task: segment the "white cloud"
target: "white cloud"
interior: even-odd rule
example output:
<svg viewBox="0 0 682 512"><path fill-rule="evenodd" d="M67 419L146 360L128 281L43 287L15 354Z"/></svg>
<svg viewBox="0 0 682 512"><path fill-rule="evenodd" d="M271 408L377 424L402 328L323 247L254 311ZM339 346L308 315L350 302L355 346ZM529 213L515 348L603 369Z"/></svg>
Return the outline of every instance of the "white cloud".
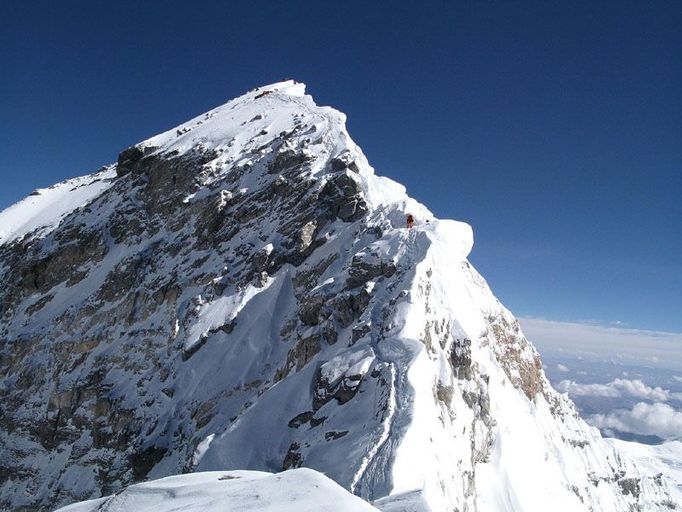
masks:
<svg viewBox="0 0 682 512"><path fill-rule="evenodd" d="M556 388L563 393L567 393L572 396L590 396L613 397L620 397L621 395L620 391L614 387L604 384L579 384L570 380L563 380L556 385Z"/></svg>
<svg viewBox="0 0 682 512"><path fill-rule="evenodd" d="M682 382L682 376L673 376L673 379L678 382Z"/></svg>
<svg viewBox="0 0 682 512"><path fill-rule="evenodd" d="M597 427L605 429L614 429L619 431L643 435L655 435L664 439L679 439L682 435L682 412L676 410L668 404L660 403L650 404L639 402L630 410L620 410L605 414L597 414L587 418L588 422Z"/></svg>
<svg viewBox="0 0 682 512"><path fill-rule="evenodd" d="M622 390L630 396L638 398L647 399L653 401L667 401L670 397L670 391L657 386L654 388L648 386L641 380L637 379L633 380L623 379L615 379L611 384Z"/></svg>
<svg viewBox="0 0 682 512"><path fill-rule="evenodd" d="M673 398L677 398L677 393L672 393L668 390L658 387L652 388L639 379L632 380L624 379L616 379L606 384L580 384L570 380L563 380L557 384L557 389L572 396L586 396L619 397L628 396L658 402L663 402Z"/></svg>
<svg viewBox="0 0 682 512"><path fill-rule="evenodd" d="M569 371L569 368L566 366L562 364L557 364L557 368L560 372L564 372L564 373Z"/></svg>
<svg viewBox="0 0 682 512"><path fill-rule="evenodd" d="M606 360L621 363L639 364L647 366L682 369L682 333L674 333L631 329L587 323L562 322L533 318L519 318L521 325L528 338L538 349L542 356L581 357L587 360Z"/></svg>

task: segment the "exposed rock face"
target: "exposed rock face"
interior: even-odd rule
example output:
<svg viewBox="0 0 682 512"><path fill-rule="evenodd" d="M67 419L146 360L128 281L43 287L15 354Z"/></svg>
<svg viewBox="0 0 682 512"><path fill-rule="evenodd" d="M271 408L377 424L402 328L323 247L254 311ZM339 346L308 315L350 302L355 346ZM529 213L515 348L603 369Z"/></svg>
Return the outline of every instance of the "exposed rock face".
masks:
<svg viewBox="0 0 682 512"><path fill-rule="evenodd" d="M505 486L522 505L526 491L514 476L525 470L553 478L539 486L537 503L565 506L565 510L655 510L666 501L666 482L641 475L582 422L567 398L555 393L544 376L538 354L466 259L473 240L468 225L436 219L392 181L377 177L345 131L343 114L315 105L298 84L287 82L249 93L183 125L123 151L108 176L107 186L85 205L74 209L57 225L0 244L0 460L0 507L15 510L47 510L54 505L109 494L132 482L200 469L258 469L274 471L305 466L319 469L350 490L370 500L421 488L419 499L435 510L473 511L490 486ZM506 474L495 470L501 451L509 458ZM414 230L404 229L407 210L418 218ZM535 438L532 445L523 445L530 427Z"/></svg>

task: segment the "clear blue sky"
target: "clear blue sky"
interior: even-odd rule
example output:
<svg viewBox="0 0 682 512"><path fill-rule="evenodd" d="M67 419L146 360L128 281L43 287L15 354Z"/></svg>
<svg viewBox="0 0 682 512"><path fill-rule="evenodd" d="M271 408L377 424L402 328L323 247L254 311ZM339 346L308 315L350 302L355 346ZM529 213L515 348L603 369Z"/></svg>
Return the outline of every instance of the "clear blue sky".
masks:
<svg viewBox="0 0 682 512"><path fill-rule="evenodd" d="M115 159L121 149L179 123L256 86L290 77L305 82L319 104L328 104L348 113L349 129L379 173L393 177L441 217L465 220L473 225L477 243L470 258L506 305L518 314L561 320L620 321L637 328L682 331L682 4L674 2L390 2L9 2L4 2L0 19L0 208L4 208L37 187L90 172Z"/></svg>

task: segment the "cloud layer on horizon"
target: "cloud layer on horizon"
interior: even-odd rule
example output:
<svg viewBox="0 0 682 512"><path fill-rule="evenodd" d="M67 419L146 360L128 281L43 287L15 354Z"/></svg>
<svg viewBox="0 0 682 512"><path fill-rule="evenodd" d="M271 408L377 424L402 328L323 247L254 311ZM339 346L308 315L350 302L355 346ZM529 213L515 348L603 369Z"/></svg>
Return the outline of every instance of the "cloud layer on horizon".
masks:
<svg viewBox="0 0 682 512"><path fill-rule="evenodd" d="M644 402L639 402L630 409L621 409L605 414L596 414L587 418L588 423L601 429L614 429L618 431L644 435L655 435L665 440L682 439L682 412L676 410L668 404L662 403L649 404Z"/></svg>
<svg viewBox="0 0 682 512"><path fill-rule="evenodd" d="M550 361L556 390L569 394L578 404L587 404L587 410L598 413L585 416L586 421L609 435L620 437L619 432L647 436L653 435L665 440L682 439L682 411L679 407L682 395L677 388L682 380L682 333L659 332L600 325L592 323L564 322L533 318L519 318L522 328L528 338L538 349L543 359ZM613 376L610 381L604 382L614 369L611 363L623 368L629 366L638 367L636 379ZM668 382L672 389L646 384L649 380L661 382L659 375L669 375ZM622 371L623 377L630 372ZM589 377L597 381L588 382Z"/></svg>
<svg viewBox="0 0 682 512"><path fill-rule="evenodd" d="M665 402L669 400L682 400L682 393L676 393L660 387L650 387L641 380L637 379L632 380L624 379L615 379L609 383L603 384L592 383L590 384L583 384L570 380L563 380L556 384L556 389L561 392L568 393L571 397L580 396L590 396L616 398L623 397L631 397L646 400L653 402Z"/></svg>
<svg viewBox="0 0 682 512"><path fill-rule="evenodd" d="M631 329L587 323L564 322L533 318L519 318L523 330L531 342L537 347L541 354L556 357L561 355L586 358L592 360L602 360L630 364L638 364L663 368L682 369L682 333L674 333Z"/></svg>

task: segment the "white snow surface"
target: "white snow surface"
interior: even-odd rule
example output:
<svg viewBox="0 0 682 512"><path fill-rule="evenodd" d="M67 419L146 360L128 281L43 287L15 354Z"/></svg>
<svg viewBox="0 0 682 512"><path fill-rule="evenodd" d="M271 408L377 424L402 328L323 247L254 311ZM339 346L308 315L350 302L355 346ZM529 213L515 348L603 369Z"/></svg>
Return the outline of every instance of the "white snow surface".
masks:
<svg viewBox="0 0 682 512"><path fill-rule="evenodd" d="M21 238L27 234L33 232L38 236L44 236L56 227L64 217L78 208L86 205L94 198L98 196L110 186L116 174L115 167L109 166L102 170L93 174L67 180L44 189L36 189L33 194L9 207L0 213L0 245Z"/></svg>
<svg viewBox="0 0 682 512"><path fill-rule="evenodd" d="M543 373L536 350L525 338L512 314L496 299L487 284L466 259L473 245L472 227L462 222L436 219L427 208L408 196L403 186L376 174L345 129L345 116L332 108L317 106L301 84L287 81L260 88L137 145L148 153L181 155L198 148L218 155L203 167L213 171L206 186L183 199L188 206L214 192L227 169L247 169L232 190L219 191L222 209L232 197L254 194L285 179L259 170L257 156L271 148L274 135L294 131L295 122L308 128L295 139L314 158L303 180L331 180L330 160L343 156L358 169L341 171L359 185L368 210L362 221L342 222L338 219L315 236L325 241L299 266L285 264L260 287L228 288L216 296L206 296L189 277L180 297L177 316L151 318L160 325L168 325L182 350L197 352L173 370L174 396L162 398L168 404L158 428L190 432L187 446L197 473L135 485L112 497L61 509L65 512L97 510L218 510L221 492L235 496L231 510L289 510L282 503L292 492L302 500L295 510L375 510L310 470L294 470L274 475L244 472L236 479L219 480L229 470L281 471L284 454L297 453L303 465L321 471L341 486L387 511L439 512L449 510L489 512L617 512L639 508L644 511L669 511L669 480L656 481L650 467L638 467L619 446L607 443L580 419L568 397L553 390ZM307 365L278 373L293 350L281 335L298 315L297 277L322 267L316 286L303 294L319 296L326 301L358 291L347 284L351 267L359 262L370 268L395 268L395 273L378 273L363 285L369 302L351 325L332 320L338 339L324 344ZM41 226L56 226L62 217L106 189L111 169L95 180L95 174L78 189L61 183L32 217L23 202L0 214L0 241L15 239ZM140 247L112 248L90 278L68 288L59 284L60 300L41 309L33 321L48 322L102 282L108 268ZM269 255L281 248L282 236L268 220L254 233L241 232L226 244L250 244ZM148 474L153 479L176 473L186 462L180 449L170 452ZM123 376L115 390L124 406L133 410L141 405L134 379ZM213 415L199 427L182 412L198 403L211 403ZM209 251L197 266L197 274L220 266ZM321 323L296 330L298 341L320 333ZM640 495L627 492L629 479L638 479ZM82 493L89 492L90 479L71 485ZM9 328L21 329L27 318L18 314ZM414 229L404 227L408 212L417 218ZM340 385L350 397L329 398ZM301 414L312 414L315 422L295 423ZM55 478L78 480L55 469Z"/></svg>
<svg viewBox="0 0 682 512"><path fill-rule="evenodd" d="M199 472L191 474L172 476L131 486L112 496L79 503L60 508L57 512L254 512L377 512L376 508L350 493L322 474L306 468L301 468L277 474L252 471Z"/></svg>
<svg viewBox="0 0 682 512"><path fill-rule="evenodd" d="M606 442L631 458L642 471L648 474L659 475L668 480L671 485L671 494L672 502L682 506L682 441L670 441L657 445L649 445L612 438L606 438Z"/></svg>

